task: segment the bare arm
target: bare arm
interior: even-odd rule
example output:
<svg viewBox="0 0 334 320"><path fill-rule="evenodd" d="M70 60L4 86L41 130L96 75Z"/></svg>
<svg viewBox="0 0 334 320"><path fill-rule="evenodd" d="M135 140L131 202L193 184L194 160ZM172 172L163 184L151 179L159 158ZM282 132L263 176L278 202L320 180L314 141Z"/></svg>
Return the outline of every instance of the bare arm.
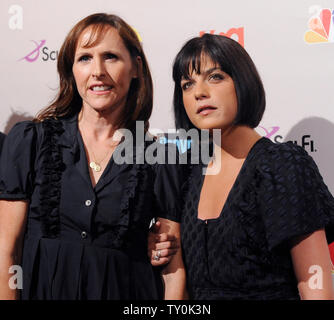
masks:
<svg viewBox="0 0 334 320"><path fill-rule="evenodd" d="M166 233L175 237L178 247L177 252L172 257L169 262L164 268L162 272L162 276L164 281L165 287L164 300L176 300L183 299L187 296L186 291L186 277L185 270L183 262L180 241L180 224L163 218L158 218L161 223L160 232L162 233Z"/></svg>
<svg viewBox="0 0 334 320"><path fill-rule="evenodd" d="M331 267L331 261L328 246L326 239L325 231L323 230L318 230L306 236L301 237L295 241L291 250L291 254L295 273L298 283L298 287L301 299L306 300L330 300L334 299L334 294L332 282Z"/></svg>
<svg viewBox="0 0 334 320"><path fill-rule="evenodd" d="M14 290L9 287L9 280L11 276L9 272L10 266L20 264L22 249L22 245L26 221L26 218L28 206L28 202L24 201L12 201L0 200L0 300L4 300L17 299L19 295L17 290Z"/></svg>

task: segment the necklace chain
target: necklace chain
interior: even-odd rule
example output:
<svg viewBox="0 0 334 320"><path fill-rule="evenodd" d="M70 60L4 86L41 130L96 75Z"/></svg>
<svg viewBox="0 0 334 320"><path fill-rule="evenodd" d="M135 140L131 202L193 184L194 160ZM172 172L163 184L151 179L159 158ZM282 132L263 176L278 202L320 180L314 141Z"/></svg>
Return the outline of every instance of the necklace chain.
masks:
<svg viewBox="0 0 334 320"><path fill-rule="evenodd" d="M110 152L110 150L108 150L104 157L99 161L97 161L97 159L93 150L93 148L91 148L92 156L93 154L94 161L90 161L89 166L92 169L96 172L100 172L102 168L101 164L103 163L103 162L107 157ZM111 145L111 149L116 146L118 145L118 141L116 144ZM82 130L82 133L86 140L87 139L85 135ZM88 149L88 144L87 146L87 151Z"/></svg>
<svg viewBox="0 0 334 320"><path fill-rule="evenodd" d="M101 161L97 161L94 153L93 149L91 149L93 155L94 161L91 161L89 164L90 168L91 168L96 172L100 172L101 170L101 165L103 161L104 161L108 154L109 154L110 150L108 150L106 154Z"/></svg>

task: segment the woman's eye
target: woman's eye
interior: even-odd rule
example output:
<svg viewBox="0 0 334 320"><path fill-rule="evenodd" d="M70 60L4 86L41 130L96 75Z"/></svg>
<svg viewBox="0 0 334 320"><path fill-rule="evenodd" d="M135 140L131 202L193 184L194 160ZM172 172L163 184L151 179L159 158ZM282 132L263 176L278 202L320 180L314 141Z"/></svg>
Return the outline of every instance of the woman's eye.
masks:
<svg viewBox="0 0 334 320"><path fill-rule="evenodd" d="M224 78L225 77L221 74L217 73L210 75L209 79L216 80L223 80Z"/></svg>
<svg viewBox="0 0 334 320"><path fill-rule="evenodd" d="M81 61L84 62L88 61L90 58L88 55L84 55L80 57L79 57L78 61L81 62Z"/></svg>
<svg viewBox="0 0 334 320"><path fill-rule="evenodd" d="M109 53L108 52L105 56L106 59L117 59L118 58L115 54Z"/></svg>
<svg viewBox="0 0 334 320"><path fill-rule="evenodd" d="M187 90L192 84L192 82L186 82L181 85L183 91Z"/></svg>

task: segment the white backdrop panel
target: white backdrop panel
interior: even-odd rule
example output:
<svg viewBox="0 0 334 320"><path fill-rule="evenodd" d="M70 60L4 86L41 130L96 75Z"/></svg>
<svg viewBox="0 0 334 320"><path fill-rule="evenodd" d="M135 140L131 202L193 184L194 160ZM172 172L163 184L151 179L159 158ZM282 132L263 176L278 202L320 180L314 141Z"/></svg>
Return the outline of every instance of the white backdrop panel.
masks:
<svg viewBox="0 0 334 320"><path fill-rule="evenodd" d="M7 132L16 121L33 116L51 101L57 89L58 81L56 70L56 55L67 33L74 24L87 15L97 12L113 13L119 15L139 32L151 69L154 82L154 109L151 121L151 127L166 130L174 127L171 108L173 88L171 68L174 57L185 41L203 32L226 33L235 27L244 38L244 45L256 64L262 77L267 95L267 110L258 130L262 135L272 134L270 138L277 141L293 140L304 147L316 161L330 190L334 193L334 171L331 167L334 162L334 150L332 141L334 136L334 97L333 93L334 75L333 55L334 51L334 19L330 17L331 23L327 26L328 42L310 44L305 42L304 35L309 29L309 21L312 17L316 19L324 8L334 9L334 1L306 0L291 1L287 0L276 1L258 0L249 1L241 0L228 1L220 0L194 0L170 1L148 0L137 1L125 0L120 1L102 0L89 1L47 0L0 0L0 26L2 43L0 72L1 76L0 92L2 96L0 130ZM22 59L35 49L42 40L46 41L29 59L39 58L32 62ZM235 34L231 36L238 41L242 39Z"/></svg>

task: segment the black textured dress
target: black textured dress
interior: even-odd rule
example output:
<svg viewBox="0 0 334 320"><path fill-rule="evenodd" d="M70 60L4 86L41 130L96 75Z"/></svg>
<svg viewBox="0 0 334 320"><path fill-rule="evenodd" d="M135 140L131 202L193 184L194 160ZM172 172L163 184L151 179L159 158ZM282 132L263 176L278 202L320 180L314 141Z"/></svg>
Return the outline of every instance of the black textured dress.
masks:
<svg viewBox="0 0 334 320"><path fill-rule="evenodd" d="M205 221L198 219L198 205L204 178L202 174L203 165L192 166L185 197L185 205L181 220L181 237L190 297L194 299L299 299L298 291L290 254L290 240L299 235L304 235L333 224L334 220L334 200L323 180L314 161L302 148L290 143L275 144L268 139L262 137L250 151L230 192L219 218ZM326 232L328 239L333 230L329 228Z"/></svg>
<svg viewBox="0 0 334 320"><path fill-rule="evenodd" d="M182 179L179 175L178 166L172 165L125 164L119 165L111 159L96 186L92 188L83 142L77 126L77 116L57 121L47 120L41 123L26 122L18 123L11 131L5 141L1 159L0 199L29 200L29 209L24 241L23 258L23 299L157 299L162 297L161 284L147 256L147 237L150 221L157 216L176 221L179 219L179 186Z"/></svg>

